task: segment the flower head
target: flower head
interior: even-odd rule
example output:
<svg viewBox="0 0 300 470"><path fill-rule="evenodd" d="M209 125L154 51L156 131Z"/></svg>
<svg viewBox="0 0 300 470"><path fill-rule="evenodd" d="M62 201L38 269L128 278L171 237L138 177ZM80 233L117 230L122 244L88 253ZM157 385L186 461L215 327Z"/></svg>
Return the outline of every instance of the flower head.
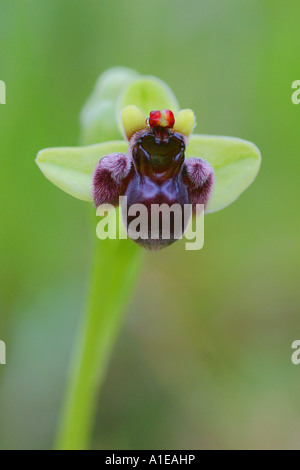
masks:
<svg viewBox="0 0 300 470"><path fill-rule="evenodd" d="M172 91L162 82L154 77L141 77L132 70L116 68L106 72L100 79L81 116L84 142L91 145L80 147L45 149L38 153L37 163L47 178L66 192L80 199L94 202L96 206L104 203L119 205L119 196L126 196L129 208L136 203L143 204L150 215L150 207L154 204L165 204L170 207L174 204L184 205L190 204L194 212L197 204L202 204L205 208L206 213L218 211L230 204L250 185L257 175L261 162L260 152L254 144L238 138L198 135L192 134L195 124L195 117L193 111L185 109L178 112L178 103ZM154 247L159 248L174 241L172 235L168 243L161 243L160 235ZM137 241L147 248L154 248L151 240ZM126 139L106 140L105 136L122 136ZM182 220L182 232L186 228Z"/></svg>

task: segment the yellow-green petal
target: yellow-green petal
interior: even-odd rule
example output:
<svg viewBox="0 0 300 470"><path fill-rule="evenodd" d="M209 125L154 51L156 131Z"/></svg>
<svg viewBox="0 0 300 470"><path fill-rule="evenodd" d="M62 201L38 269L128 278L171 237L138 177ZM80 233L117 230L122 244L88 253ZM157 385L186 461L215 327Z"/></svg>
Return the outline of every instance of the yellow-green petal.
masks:
<svg viewBox="0 0 300 470"><path fill-rule="evenodd" d="M261 162L261 155L259 149L252 143L248 141L231 137L200 135L193 135L190 139L186 153L186 157L199 157L206 160L211 164L215 171L216 177L216 182L211 199L208 204L206 212L214 212L220 210L235 201L239 196L254 180L259 170Z"/></svg>
<svg viewBox="0 0 300 470"><path fill-rule="evenodd" d="M44 149L39 152L37 157L36 162L45 177L61 189L72 196L85 201L92 201L91 190L92 174L100 158L111 153L120 152L126 153L129 145L124 141L112 141L95 145L80 147L65 147Z"/></svg>
<svg viewBox="0 0 300 470"><path fill-rule="evenodd" d="M194 113L191 109L185 109L180 111L176 114L175 119L175 123L173 129L174 132L178 132L186 136L187 137L189 137L193 130L196 124L196 121Z"/></svg>
<svg viewBox="0 0 300 470"><path fill-rule="evenodd" d="M129 141L132 135L140 130L144 129L147 125L147 121L146 116L139 108L133 105L130 105L122 109L121 114L122 123L125 136Z"/></svg>
<svg viewBox="0 0 300 470"><path fill-rule="evenodd" d="M152 110L170 109L174 113L178 112L179 108L178 102L173 92L167 84L158 78L150 76L145 76L140 78L134 79L124 87L119 96L116 109L120 130L122 130L121 110L128 105L134 105L141 109L148 117Z"/></svg>

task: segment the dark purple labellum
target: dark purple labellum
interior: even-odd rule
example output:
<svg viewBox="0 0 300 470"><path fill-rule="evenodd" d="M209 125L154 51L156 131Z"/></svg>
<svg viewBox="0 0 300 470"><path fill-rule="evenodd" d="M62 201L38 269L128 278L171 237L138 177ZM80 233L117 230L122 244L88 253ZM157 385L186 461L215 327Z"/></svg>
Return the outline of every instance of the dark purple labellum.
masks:
<svg viewBox="0 0 300 470"><path fill-rule="evenodd" d="M130 180L125 193L127 199L128 211L133 204L142 204L147 208L148 214L148 237L143 239L139 238L135 241L140 245L146 248L153 249L158 249L169 245L175 241L175 227L174 212L169 212L170 236L166 239L163 238L163 217L161 212L159 215L159 220L154 231L152 221L153 218L151 210L154 205L160 205L165 204L169 207L179 204L181 217L180 227L182 236L186 228L184 217L184 205L189 203L188 187L183 183L181 171L184 160L185 143L183 137L179 134L175 134L164 128L155 128L154 130L150 130L140 136L132 147L132 156L135 170ZM127 223L129 224L135 218L127 214Z"/></svg>

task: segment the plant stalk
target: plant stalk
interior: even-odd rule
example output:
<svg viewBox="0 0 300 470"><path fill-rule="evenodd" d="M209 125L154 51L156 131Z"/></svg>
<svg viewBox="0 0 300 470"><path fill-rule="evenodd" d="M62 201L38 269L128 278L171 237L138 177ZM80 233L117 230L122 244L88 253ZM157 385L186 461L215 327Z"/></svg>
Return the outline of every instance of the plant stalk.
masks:
<svg viewBox="0 0 300 470"><path fill-rule="evenodd" d="M97 240L94 255L94 263L87 307L76 346L59 431L56 446L57 450L78 450L87 449L89 446L100 387L103 383L108 365L118 333L122 324L129 299L138 274L142 255L140 249L130 240Z"/></svg>

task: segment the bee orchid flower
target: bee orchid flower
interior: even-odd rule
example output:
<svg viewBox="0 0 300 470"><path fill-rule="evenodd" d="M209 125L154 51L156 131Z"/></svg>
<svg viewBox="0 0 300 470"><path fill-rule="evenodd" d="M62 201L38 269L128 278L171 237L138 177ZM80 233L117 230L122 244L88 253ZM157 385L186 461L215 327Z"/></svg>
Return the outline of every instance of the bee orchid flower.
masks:
<svg viewBox="0 0 300 470"><path fill-rule="evenodd" d="M204 205L206 213L218 211L232 203L254 180L259 170L261 158L258 148L250 142L238 138L192 134L196 121L193 111L189 109L180 110L176 98L167 85L154 77L140 77L135 75L133 71L121 73L119 69L113 69L101 78L94 93L83 110L82 117L82 127L86 143L94 144L80 147L53 148L43 150L38 154L37 163L46 177L56 185L68 193L82 200L94 202L97 207L102 204L119 205L119 196L126 196L129 208L135 204L143 204L149 212L149 238L136 240L141 245L147 248L156 249L166 246L174 241L172 232L169 240L162 242L161 235L154 242L150 236L151 223L150 216L150 209L153 204L167 204L168 208L178 203L182 208L189 204L195 214L197 205ZM103 140L103 127L108 129L106 135L113 136L123 135L123 139L110 140L96 144L97 137ZM183 233L186 227L182 221Z"/></svg>

